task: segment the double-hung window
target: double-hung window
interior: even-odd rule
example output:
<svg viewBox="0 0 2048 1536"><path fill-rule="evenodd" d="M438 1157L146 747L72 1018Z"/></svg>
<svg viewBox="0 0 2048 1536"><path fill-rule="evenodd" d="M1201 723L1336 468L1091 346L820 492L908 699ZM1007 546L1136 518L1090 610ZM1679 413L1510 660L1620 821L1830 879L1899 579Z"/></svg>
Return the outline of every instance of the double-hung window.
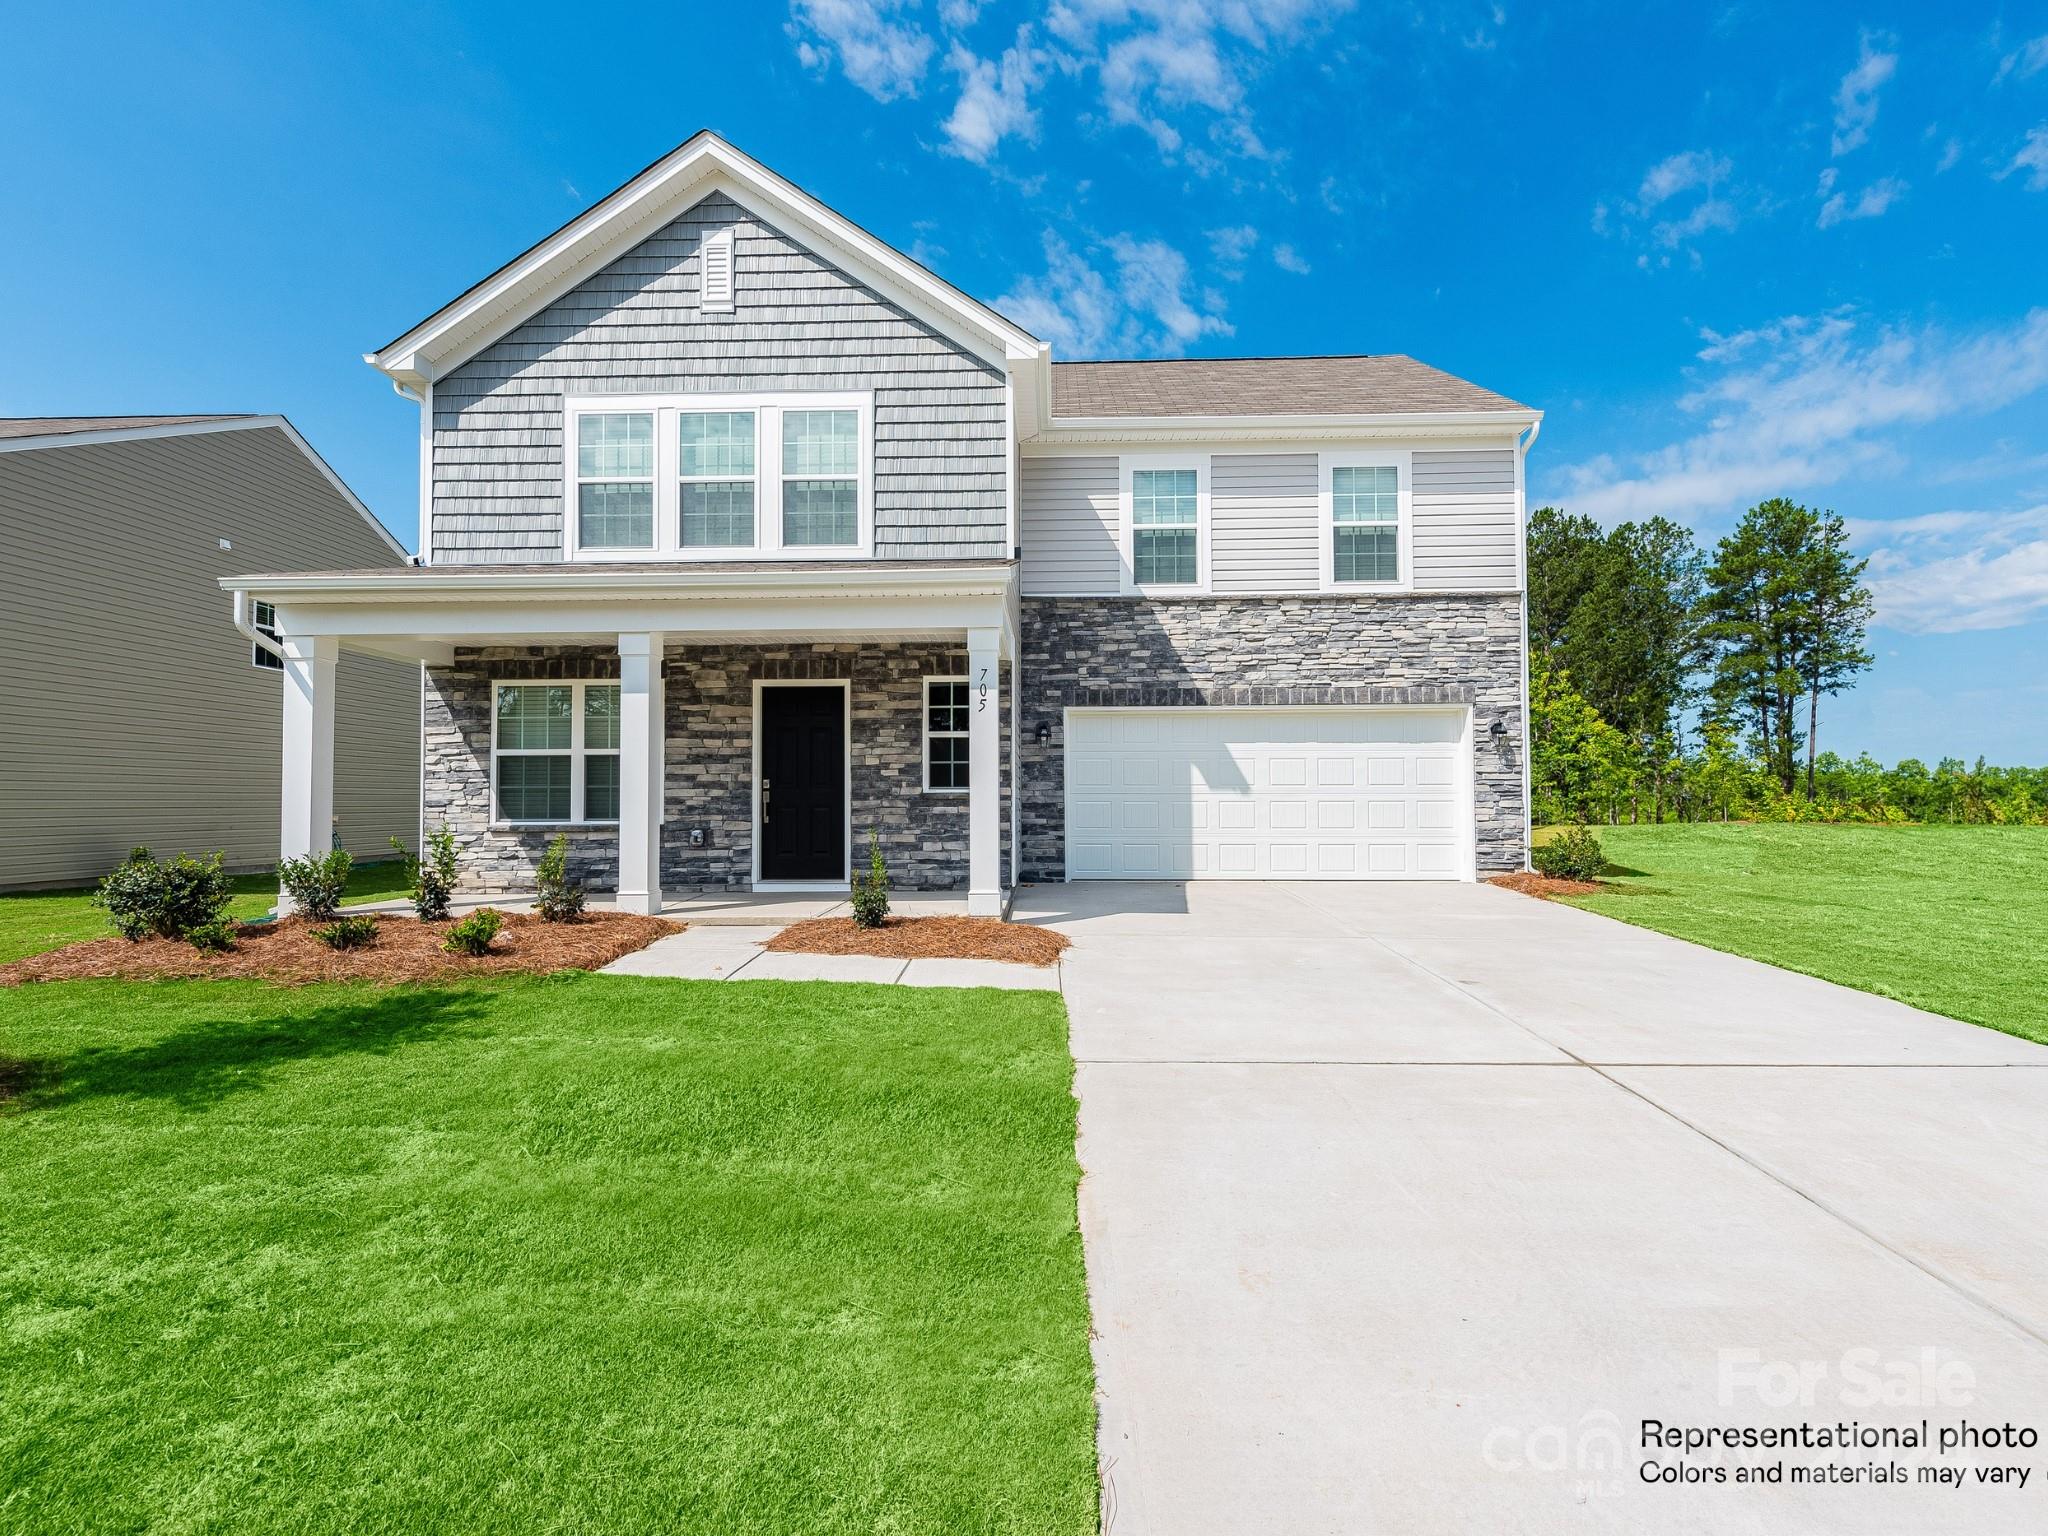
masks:
<svg viewBox="0 0 2048 1536"><path fill-rule="evenodd" d="M495 690L493 729L494 820L511 823L609 823L619 819L620 687L616 682L498 683Z"/></svg>
<svg viewBox="0 0 2048 1536"><path fill-rule="evenodd" d="M780 394L691 393L682 396L571 396L565 403L567 534L564 553L570 558L683 560L730 559L747 555L836 558L865 554L871 546L873 454L872 401L866 393L789 392Z"/></svg>
<svg viewBox="0 0 2048 1536"><path fill-rule="evenodd" d="M1206 459L1162 462L1125 458L1123 502L1127 526L1127 576L1130 589L1175 588L1201 589L1205 579Z"/></svg>
<svg viewBox="0 0 2048 1536"><path fill-rule="evenodd" d="M252 604L252 626L275 645L280 639L274 605L258 600ZM284 670L284 661L278 654L259 643L252 642L252 665L258 669Z"/></svg>
<svg viewBox="0 0 2048 1536"><path fill-rule="evenodd" d="M925 679L925 789L942 793L965 792L969 787L970 683L966 677L933 677Z"/></svg>
<svg viewBox="0 0 2048 1536"><path fill-rule="evenodd" d="M654 415L649 411L586 412L576 417L575 478L575 509L578 546L588 550L646 550L655 547L655 514Z"/></svg>
<svg viewBox="0 0 2048 1536"><path fill-rule="evenodd" d="M1362 587L1404 587L1408 582L1409 476L1411 457L1408 453L1356 451L1324 455L1321 512L1323 524L1322 555L1325 587L1332 590Z"/></svg>

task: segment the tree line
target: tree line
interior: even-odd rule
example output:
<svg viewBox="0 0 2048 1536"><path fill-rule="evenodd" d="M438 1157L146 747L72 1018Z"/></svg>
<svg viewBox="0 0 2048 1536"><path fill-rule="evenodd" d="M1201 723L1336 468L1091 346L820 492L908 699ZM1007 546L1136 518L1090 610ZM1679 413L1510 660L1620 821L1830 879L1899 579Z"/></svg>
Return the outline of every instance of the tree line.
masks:
<svg viewBox="0 0 2048 1536"><path fill-rule="evenodd" d="M1948 758L1931 767L1911 758L1887 768L1863 753L1852 760L1820 749L1823 701L1849 689L1873 661L1865 641L1874 606L1840 516L1775 497L1749 509L1736 528L1706 552L1687 528L1660 517L1603 530L1592 519L1545 506L1529 518L1528 557L1532 797L1538 822L1755 819L1900 822L2037 822L2048 820L2048 769L2002 768Z"/></svg>

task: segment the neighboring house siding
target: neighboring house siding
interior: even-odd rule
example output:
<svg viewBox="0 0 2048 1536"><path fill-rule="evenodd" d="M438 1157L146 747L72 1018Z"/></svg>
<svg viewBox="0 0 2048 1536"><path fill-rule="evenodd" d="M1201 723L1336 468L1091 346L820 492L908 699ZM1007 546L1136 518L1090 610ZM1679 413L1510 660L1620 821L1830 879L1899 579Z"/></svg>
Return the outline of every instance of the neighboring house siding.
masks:
<svg viewBox="0 0 2048 1536"><path fill-rule="evenodd" d="M7 662L0 675L0 887L89 883L138 843L162 853L221 851L239 869L273 865L280 845L281 673L250 666L250 645L233 627L218 577L249 571L387 566L397 557L278 429L248 429L157 439L56 446L0 453L0 601ZM419 764L417 667L347 656L338 670L335 800L347 846L359 857L391 856L385 838L416 836Z"/></svg>
<svg viewBox="0 0 2048 1536"><path fill-rule="evenodd" d="M1518 589L1515 454L1509 449L1416 451L1413 457L1413 558L1417 589Z"/></svg>
<svg viewBox="0 0 2048 1536"><path fill-rule="evenodd" d="M1211 590L1218 595L1314 590L1318 584L1317 454L1215 455L1212 460Z"/></svg>
<svg viewBox="0 0 2048 1536"><path fill-rule="evenodd" d="M874 555L879 558L1007 557L1005 375L724 197L712 195L434 384L432 559L488 563L558 560L563 552L563 394L807 390L874 392ZM729 228L735 231L735 304L732 314L699 312L698 248L705 233Z"/></svg>
<svg viewBox="0 0 2048 1536"><path fill-rule="evenodd" d="M1099 457L1025 458L1021 467L1021 583L1024 592L1049 595L1115 594L1119 586L1119 461L1115 455Z"/></svg>

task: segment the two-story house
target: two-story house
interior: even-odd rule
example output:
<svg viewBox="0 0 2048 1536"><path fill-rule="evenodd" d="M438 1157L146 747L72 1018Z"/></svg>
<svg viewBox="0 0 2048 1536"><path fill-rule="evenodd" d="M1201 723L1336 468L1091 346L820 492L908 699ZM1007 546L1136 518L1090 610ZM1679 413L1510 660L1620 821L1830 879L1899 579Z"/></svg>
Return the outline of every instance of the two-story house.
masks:
<svg viewBox="0 0 2048 1536"><path fill-rule="evenodd" d="M544 843L565 828L584 875L632 910L658 910L665 888L841 886L874 832L901 886L967 891L970 911L998 913L1014 880L1463 878L1523 864L1527 829L1522 466L1541 414L1401 355L1059 363L1045 344L713 135L700 134L368 358L418 405L423 562L414 566L230 578L238 613L269 604L287 663L284 853L313 845L329 816L336 657L351 650L423 663L423 820L457 832L470 885L492 891L524 887Z"/></svg>

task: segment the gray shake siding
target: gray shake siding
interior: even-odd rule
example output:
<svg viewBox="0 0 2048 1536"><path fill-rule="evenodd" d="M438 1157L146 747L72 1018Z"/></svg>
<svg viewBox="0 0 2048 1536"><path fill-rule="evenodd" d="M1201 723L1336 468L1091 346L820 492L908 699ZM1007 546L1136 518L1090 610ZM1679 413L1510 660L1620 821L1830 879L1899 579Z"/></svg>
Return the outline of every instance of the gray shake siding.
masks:
<svg viewBox="0 0 2048 1536"><path fill-rule="evenodd" d="M1064 711L1068 706L1471 704L1474 711L1474 793L1477 864L1482 871L1520 868L1523 861L1520 601L1516 595L1216 599L1026 599L1023 604L1022 783L1022 875L1025 880L1059 880L1064 872ZM1497 746L1490 733L1495 720L1506 726L1506 743ZM1036 740L1041 724L1051 735L1043 746Z"/></svg>
<svg viewBox="0 0 2048 1536"><path fill-rule="evenodd" d="M669 648L665 658L666 759L662 878L673 889L745 886L752 876L754 682L845 678L851 683L851 822L856 863L865 860L869 828L876 830L895 885L903 889L962 889L967 884L967 797L923 791L923 678L965 675L965 653L941 644L817 644L784 646L690 646ZM530 890L534 865L555 829L492 827L490 819L491 702L493 681L618 677L616 652L588 648L460 650L453 667L429 669L426 700L427 827L446 823L457 836L464 888L485 891ZM611 828L570 827L571 868L595 889L616 887L618 838ZM691 829L703 831L703 847L690 847ZM1007 780L1007 711L1001 751ZM1006 826L1009 800L1007 781L1001 798Z"/></svg>
<svg viewBox="0 0 2048 1536"><path fill-rule="evenodd" d="M874 392L874 554L881 558L1007 557L1005 385L1001 370L975 357L721 195L698 204L435 384L431 556L434 561L524 562L560 559L563 551L563 394L816 390ZM705 234L725 228L735 233L735 304L731 314L699 310L698 245Z"/></svg>

